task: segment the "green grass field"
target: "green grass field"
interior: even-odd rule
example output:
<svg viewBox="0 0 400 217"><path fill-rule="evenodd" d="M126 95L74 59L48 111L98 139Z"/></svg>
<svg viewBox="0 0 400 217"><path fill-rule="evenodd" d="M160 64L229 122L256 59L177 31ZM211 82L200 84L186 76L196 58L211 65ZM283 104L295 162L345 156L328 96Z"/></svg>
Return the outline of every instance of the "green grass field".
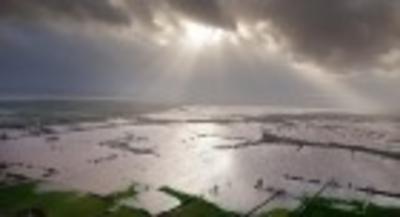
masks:
<svg viewBox="0 0 400 217"><path fill-rule="evenodd" d="M48 217L92 217L97 216L120 217L143 217L150 216L146 211L118 205L117 201L126 197L134 197L135 193L130 189L125 192L119 193L105 197L101 197L88 194L82 194L74 192L49 192L39 193L35 191L36 184L31 183L5 187L0 188L0 216L2 214L6 216L17 216L25 210L36 209L43 211Z"/></svg>
<svg viewBox="0 0 400 217"><path fill-rule="evenodd" d="M133 198L138 194L133 186L126 190L102 197L90 194L86 194L75 192L36 192L36 183L28 183L9 186L0 187L0 216L12 217L29 216L26 212L32 212L32 210L39 210L44 216L53 217L150 217L151 215L145 210L124 206L119 203L122 199ZM400 208L390 207L383 207L372 204L366 204L360 201L347 201L325 198L317 198L309 199L305 198L297 209L290 210L286 209L276 209L257 215L257 217L400 217ZM187 194L164 186L160 191L179 200L180 205L164 213L159 214L159 217L235 217L244 216L244 213L237 213L226 210L197 196Z"/></svg>

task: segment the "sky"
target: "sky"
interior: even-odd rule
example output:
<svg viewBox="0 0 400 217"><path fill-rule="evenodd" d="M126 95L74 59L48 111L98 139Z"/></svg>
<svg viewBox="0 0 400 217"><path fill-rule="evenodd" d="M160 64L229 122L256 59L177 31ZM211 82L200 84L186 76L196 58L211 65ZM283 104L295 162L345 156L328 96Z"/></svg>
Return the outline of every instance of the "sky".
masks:
<svg viewBox="0 0 400 217"><path fill-rule="evenodd" d="M66 98L117 98L157 102L174 102L208 104L258 104L282 106L317 107L333 107L357 109L373 109L400 108L400 73L398 69L400 65L400 1L388 0L214 0L1 0L0 5L0 97Z"/></svg>

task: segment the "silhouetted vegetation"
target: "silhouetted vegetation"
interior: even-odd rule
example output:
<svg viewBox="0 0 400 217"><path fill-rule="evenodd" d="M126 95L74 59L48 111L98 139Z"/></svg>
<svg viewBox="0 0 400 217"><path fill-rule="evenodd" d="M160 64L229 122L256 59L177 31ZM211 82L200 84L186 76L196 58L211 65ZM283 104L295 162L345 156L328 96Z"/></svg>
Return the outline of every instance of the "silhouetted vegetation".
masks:
<svg viewBox="0 0 400 217"><path fill-rule="evenodd" d="M37 192L35 183L24 183L26 184L9 185L0 187L0 216L14 216L18 217L22 216L55 217L92 217L96 216L109 217L150 217L151 215L145 210L140 209L123 205L119 202L124 199L136 197L138 193L135 189L134 185L124 191L117 192L106 196L100 196L92 194L86 194L74 192ZM293 209L278 208L258 214L254 212L244 213L237 213L225 210L214 204L207 201L200 197L184 193L168 187L163 187L161 191L179 200L180 205L166 212L156 215L159 217L233 217L246 216L269 217L396 217L400 216L400 208L390 207L384 207L363 201L348 201L321 197L317 195L316 197L305 197L297 208Z"/></svg>

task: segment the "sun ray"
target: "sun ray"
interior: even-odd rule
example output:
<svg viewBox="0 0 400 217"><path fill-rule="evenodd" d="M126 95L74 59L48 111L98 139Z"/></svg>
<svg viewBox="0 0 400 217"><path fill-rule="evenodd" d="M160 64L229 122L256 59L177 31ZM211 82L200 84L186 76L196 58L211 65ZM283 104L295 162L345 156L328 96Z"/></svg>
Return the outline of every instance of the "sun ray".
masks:
<svg viewBox="0 0 400 217"><path fill-rule="evenodd" d="M224 65L223 58L222 49L227 41L229 33L214 27L186 20L180 21L180 28L173 29L169 24L159 20L159 25L169 30L163 32L168 33L159 38L160 49L164 49L165 53L163 61L155 62L152 67L156 71L160 72L158 78L152 81L152 85L148 87L144 94L149 97L153 96L160 92L170 93L168 97L174 101L178 101L183 99L189 84L193 83L195 73L200 73L201 64L206 60L211 63L206 65L212 71L219 71L216 73L208 73L218 80L223 80L222 74ZM166 87L173 88L173 91L163 91L159 88ZM174 84L169 86L165 84Z"/></svg>
<svg viewBox="0 0 400 217"><path fill-rule="evenodd" d="M375 112L383 110L383 107L373 100L361 95L355 90L349 86L345 84L345 81L339 79L338 75L333 75L322 71L315 66L309 64L303 63L297 63L293 65L295 72L300 74L302 78L309 82L309 83L326 92L335 94L335 104L338 103L342 104L346 108L347 108L359 111L371 111Z"/></svg>

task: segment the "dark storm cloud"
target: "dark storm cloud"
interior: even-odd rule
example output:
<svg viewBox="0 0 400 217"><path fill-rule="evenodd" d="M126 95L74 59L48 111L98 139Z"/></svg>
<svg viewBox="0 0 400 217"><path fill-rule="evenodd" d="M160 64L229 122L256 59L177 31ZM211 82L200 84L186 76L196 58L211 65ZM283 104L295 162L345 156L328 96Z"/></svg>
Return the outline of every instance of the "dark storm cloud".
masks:
<svg viewBox="0 0 400 217"><path fill-rule="evenodd" d="M223 1L211 0L167 0L172 9L180 12L192 18L208 24L218 26L222 28L233 29L235 28L235 21L233 16L229 16L227 11L222 8L226 5L223 5Z"/></svg>
<svg viewBox="0 0 400 217"><path fill-rule="evenodd" d="M153 12L154 8L158 8L159 6L155 3L158 3L154 1L142 0L128 0L124 2L126 3L126 5L131 13L132 14L130 15L135 17L137 21L141 22L148 26L152 26L153 24L154 13Z"/></svg>
<svg viewBox="0 0 400 217"><path fill-rule="evenodd" d="M272 0L210 0L206 1L192 0L169 0L178 4L180 9L192 14L204 22L211 22L224 28L228 25L234 27L239 22L244 22L251 27L263 22L267 23L272 27L260 32L253 32L253 34L269 34L273 33L278 37L284 48L296 61L312 63L334 72L358 71L373 68L390 70L399 66L400 57L394 55L386 61L382 60L383 56L400 48L400 2L393 0Z"/></svg>
<svg viewBox="0 0 400 217"><path fill-rule="evenodd" d="M176 17L185 17L234 32L238 32L237 25L243 24L253 27L261 23L268 23L270 27L262 31L251 32L257 39L261 35L274 33L278 38L285 51L296 61L312 63L335 72L358 71L370 68L387 69L394 69L399 66L400 56L393 55L384 62L381 56L400 49L400 32L400 2L395 0L118 0L114 1L108 0L5 0L0 2L0 17L4 19L37 20L52 20L56 18L61 18L78 21L88 21L105 23L110 26L122 26L136 24L147 27L148 29L161 28L153 22L157 13L172 15L170 22L176 21ZM156 34L158 31L151 31L147 34Z"/></svg>
<svg viewBox="0 0 400 217"><path fill-rule="evenodd" d="M389 0L301 0L271 0L265 6L264 15L265 19L269 20L287 41L289 49L299 58L311 61L317 64L342 71L346 71L345 67L360 69L378 65L385 66L379 59L380 55L387 53L393 49L398 49L400 40L399 35L400 20L398 14L400 14L399 1Z"/></svg>
<svg viewBox="0 0 400 217"><path fill-rule="evenodd" d="M77 21L95 21L113 24L125 24L129 23L130 19L129 15L125 13L119 8L115 7L109 0L2 0L0 4L0 16L4 19L11 19L28 21L32 19L39 19L50 20L56 18L60 18L69 19Z"/></svg>

